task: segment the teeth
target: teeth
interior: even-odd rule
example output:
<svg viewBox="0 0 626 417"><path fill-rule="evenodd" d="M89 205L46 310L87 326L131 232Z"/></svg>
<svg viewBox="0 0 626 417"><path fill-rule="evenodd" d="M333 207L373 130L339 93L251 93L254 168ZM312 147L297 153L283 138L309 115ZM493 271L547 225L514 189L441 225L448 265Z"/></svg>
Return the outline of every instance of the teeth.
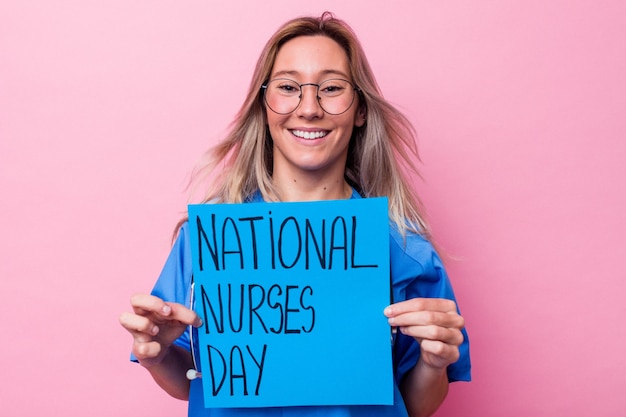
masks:
<svg viewBox="0 0 626 417"><path fill-rule="evenodd" d="M296 136L306 139L315 139L320 138L326 136L328 132L324 131L319 131L313 132L294 130L291 132Z"/></svg>

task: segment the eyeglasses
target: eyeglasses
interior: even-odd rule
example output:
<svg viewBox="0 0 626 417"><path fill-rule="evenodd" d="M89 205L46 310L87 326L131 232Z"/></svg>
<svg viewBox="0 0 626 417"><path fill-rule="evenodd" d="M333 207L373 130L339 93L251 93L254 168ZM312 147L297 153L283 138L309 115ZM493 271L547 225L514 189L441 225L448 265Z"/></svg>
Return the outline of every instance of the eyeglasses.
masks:
<svg viewBox="0 0 626 417"><path fill-rule="evenodd" d="M344 79L331 79L323 81L319 84L311 83L300 84L293 80L285 78L278 78L269 81L261 87L264 91L264 98L267 105L272 111L278 114L285 115L291 113L297 109L301 102L302 96L302 88L306 86L311 86L316 87L316 98L323 111L332 115L339 115L346 112L352 105L354 101L355 93L359 89L350 82Z"/></svg>

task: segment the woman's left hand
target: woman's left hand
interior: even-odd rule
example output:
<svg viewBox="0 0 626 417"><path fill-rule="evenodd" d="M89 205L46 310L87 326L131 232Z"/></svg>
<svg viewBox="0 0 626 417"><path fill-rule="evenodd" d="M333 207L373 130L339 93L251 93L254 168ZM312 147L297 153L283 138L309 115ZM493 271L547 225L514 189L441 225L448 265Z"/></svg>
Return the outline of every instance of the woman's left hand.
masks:
<svg viewBox="0 0 626 417"><path fill-rule="evenodd" d="M442 369L455 362L459 359L459 347L464 339L462 332L464 325L464 318L458 314L456 304L453 300L433 298L415 298L390 305L383 312L388 318L389 324L404 334L415 338L421 349L421 361L430 367Z"/></svg>

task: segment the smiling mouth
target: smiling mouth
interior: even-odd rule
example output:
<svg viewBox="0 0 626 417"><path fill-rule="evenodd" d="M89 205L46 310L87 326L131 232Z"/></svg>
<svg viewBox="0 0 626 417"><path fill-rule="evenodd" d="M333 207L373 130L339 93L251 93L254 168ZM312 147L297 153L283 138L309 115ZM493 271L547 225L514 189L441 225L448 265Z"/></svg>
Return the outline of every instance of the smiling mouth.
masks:
<svg viewBox="0 0 626 417"><path fill-rule="evenodd" d="M328 135L329 131L317 131L311 132L309 131L291 130L291 133L297 137L305 139L318 139L324 137Z"/></svg>

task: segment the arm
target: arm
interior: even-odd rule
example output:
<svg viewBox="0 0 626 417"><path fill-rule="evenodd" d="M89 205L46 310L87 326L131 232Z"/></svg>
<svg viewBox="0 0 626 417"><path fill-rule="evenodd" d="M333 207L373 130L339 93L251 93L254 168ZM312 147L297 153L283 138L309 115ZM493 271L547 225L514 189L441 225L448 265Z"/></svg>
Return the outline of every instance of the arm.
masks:
<svg viewBox="0 0 626 417"><path fill-rule="evenodd" d="M445 299L433 299L416 298L394 304L385 309L385 314L388 318L390 325L398 327L399 331L416 339L420 346L420 357L417 363L401 382L400 389L408 412L411 417L431 416L438 408L446 397L448 389L447 366L457 361L459 357L459 347L463 341L461 330L464 326L464 320L457 312L456 305L453 301Z"/></svg>
<svg viewBox="0 0 626 417"><path fill-rule="evenodd" d="M175 345L171 345L159 363L148 365L142 364L149 372L158 385L172 397L182 400L189 400L190 381L186 377L186 371L193 368L193 366L190 353L184 349Z"/></svg>
<svg viewBox="0 0 626 417"><path fill-rule="evenodd" d="M130 298L134 313L123 313L120 317L120 323L133 337L133 344L132 351L139 363L147 369L160 387L173 397L184 400L188 400L190 384L186 377L186 371L193 367L191 356L189 352L173 343L186 329L190 325L197 327L201 325L201 320L196 313L180 304L166 302L152 295L139 294Z"/></svg>
<svg viewBox="0 0 626 417"><path fill-rule="evenodd" d="M448 392L448 381L445 369L441 369L433 368L426 364L420 359L416 365L406 376L402 382L400 388L409 416L413 417L430 416L437 410L444 400Z"/></svg>

